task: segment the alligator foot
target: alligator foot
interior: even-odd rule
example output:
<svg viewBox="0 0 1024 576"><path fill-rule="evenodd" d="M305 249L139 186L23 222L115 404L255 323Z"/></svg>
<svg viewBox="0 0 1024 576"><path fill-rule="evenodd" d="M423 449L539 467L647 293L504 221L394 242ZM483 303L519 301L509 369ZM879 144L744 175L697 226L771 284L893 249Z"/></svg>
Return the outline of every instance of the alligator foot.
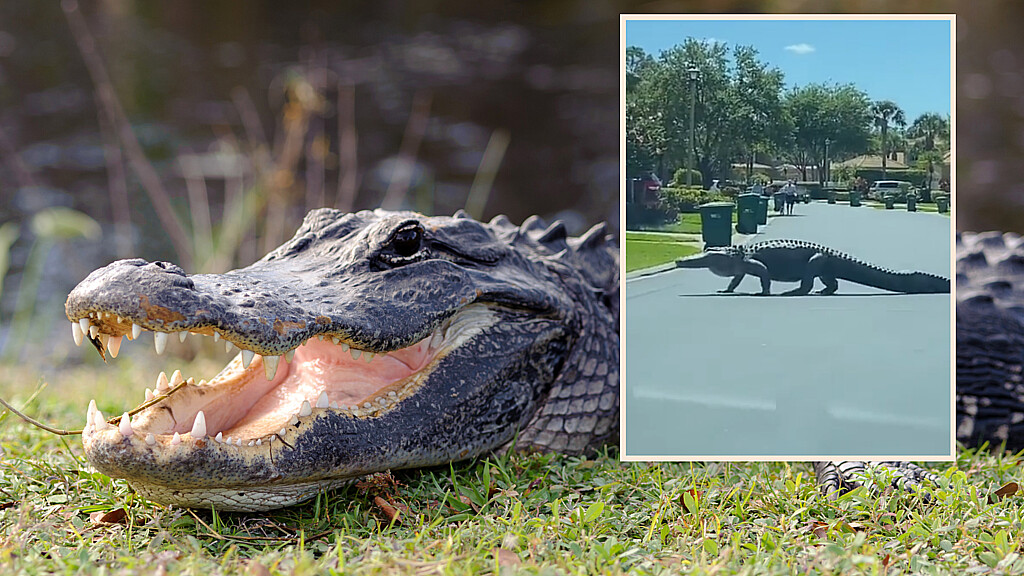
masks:
<svg viewBox="0 0 1024 576"><path fill-rule="evenodd" d="M892 487L899 490L911 492L921 491L922 497L926 502L931 500L931 495L923 490L925 481L937 485L939 476L913 463L897 461L871 462L850 461L839 462L814 462L814 469L818 483L822 491L829 499L833 499L865 484L866 479L873 478L888 480Z"/></svg>

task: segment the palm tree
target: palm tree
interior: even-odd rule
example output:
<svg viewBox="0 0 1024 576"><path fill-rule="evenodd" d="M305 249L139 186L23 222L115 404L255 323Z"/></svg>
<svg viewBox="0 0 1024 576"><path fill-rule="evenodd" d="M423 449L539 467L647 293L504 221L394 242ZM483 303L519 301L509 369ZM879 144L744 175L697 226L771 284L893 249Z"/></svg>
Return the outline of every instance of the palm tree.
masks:
<svg viewBox="0 0 1024 576"><path fill-rule="evenodd" d="M948 143L949 137L949 124L945 117L935 113L925 113L918 117L912 124L908 130L908 135L916 139L919 147L923 152L920 157L927 162L928 184L931 185L933 165L937 157L941 162L941 156L937 149L937 141L944 141Z"/></svg>
<svg viewBox="0 0 1024 576"><path fill-rule="evenodd" d="M900 107L895 103L891 101L879 101L872 104L871 111L874 120L874 124L879 128L881 133L882 155L882 175L884 180L886 174L886 163L887 155L886 140L890 123L902 127L906 125L904 113Z"/></svg>

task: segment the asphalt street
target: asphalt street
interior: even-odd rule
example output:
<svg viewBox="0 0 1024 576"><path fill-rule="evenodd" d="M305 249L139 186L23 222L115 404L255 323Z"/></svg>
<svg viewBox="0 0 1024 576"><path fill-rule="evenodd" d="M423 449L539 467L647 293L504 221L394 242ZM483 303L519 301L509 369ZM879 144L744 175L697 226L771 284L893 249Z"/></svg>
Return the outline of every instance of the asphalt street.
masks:
<svg viewBox="0 0 1024 576"><path fill-rule="evenodd" d="M842 281L835 296L760 297L760 281L748 275L733 294L718 294L730 281L705 270L677 270L626 280L623 322L623 448L625 457L869 457L947 457L952 453L951 346L951 298L949 294L911 295L897 294ZM774 216L752 241L775 238L801 239L824 244L880 266L897 270L919 270L951 277L951 219L934 214L813 203L797 205L795 216ZM794 288L796 283L772 283L773 294Z"/></svg>

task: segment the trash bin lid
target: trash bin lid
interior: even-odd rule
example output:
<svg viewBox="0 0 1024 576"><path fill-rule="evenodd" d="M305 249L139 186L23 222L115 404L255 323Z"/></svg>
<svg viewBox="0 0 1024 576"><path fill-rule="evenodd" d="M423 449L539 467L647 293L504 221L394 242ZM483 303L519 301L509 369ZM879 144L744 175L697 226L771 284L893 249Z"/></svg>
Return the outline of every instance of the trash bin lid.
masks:
<svg viewBox="0 0 1024 576"><path fill-rule="evenodd" d="M712 208L735 207L735 204L728 202L712 202L706 203L701 205L700 208L706 208L704 207Z"/></svg>

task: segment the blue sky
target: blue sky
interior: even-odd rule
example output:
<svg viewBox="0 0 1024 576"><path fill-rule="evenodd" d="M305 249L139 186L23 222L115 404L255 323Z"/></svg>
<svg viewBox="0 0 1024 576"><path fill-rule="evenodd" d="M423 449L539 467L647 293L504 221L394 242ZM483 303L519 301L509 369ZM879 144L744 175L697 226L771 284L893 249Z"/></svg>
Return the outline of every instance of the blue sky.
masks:
<svg viewBox="0 0 1024 576"><path fill-rule="evenodd" d="M627 46L639 46L657 59L662 51L683 43L687 37L724 41L728 46L749 45L757 49L761 60L783 71L788 88L814 83L851 83L867 93L872 100L893 100L904 110L908 124L924 112L935 112L944 116L950 113L951 71L950 48L950 23L946 21L795 20L757 21L662 20L658 21L627 21L625 28Z"/></svg>

